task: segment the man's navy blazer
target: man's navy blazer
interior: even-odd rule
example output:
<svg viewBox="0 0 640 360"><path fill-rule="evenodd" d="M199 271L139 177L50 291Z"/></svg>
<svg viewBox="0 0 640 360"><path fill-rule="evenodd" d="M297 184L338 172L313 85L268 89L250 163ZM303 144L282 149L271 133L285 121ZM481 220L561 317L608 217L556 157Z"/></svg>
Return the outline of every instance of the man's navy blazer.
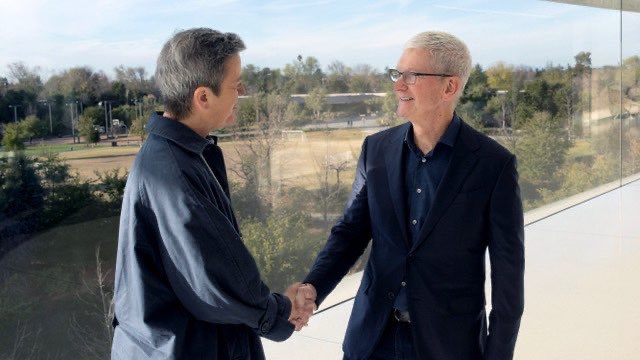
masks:
<svg viewBox="0 0 640 360"><path fill-rule="evenodd" d="M515 157L496 142L462 122L449 163L416 242L410 243L405 202L402 153L409 122L367 137L363 144L350 197L343 216L332 229L327 243L304 281L314 285L318 294L318 305L328 295L361 255L372 239L372 248L354 304L343 345L346 360L368 359L390 316L396 296L405 280L413 336L418 358L426 360L512 360L524 303L524 246L523 213L520 197ZM492 307L487 324L485 309L485 254L488 247L491 269Z"/></svg>

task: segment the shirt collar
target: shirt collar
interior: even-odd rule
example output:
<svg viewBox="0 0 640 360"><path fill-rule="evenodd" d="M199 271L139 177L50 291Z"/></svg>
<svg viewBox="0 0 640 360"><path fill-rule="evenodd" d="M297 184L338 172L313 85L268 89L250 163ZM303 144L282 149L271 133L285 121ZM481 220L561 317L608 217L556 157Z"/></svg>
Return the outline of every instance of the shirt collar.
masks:
<svg viewBox="0 0 640 360"><path fill-rule="evenodd" d="M146 132L165 138L190 151L196 153L201 154L208 145L217 145L217 137L209 135L206 138L201 136L178 120L167 118L161 115L163 113L154 113L151 116L146 126Z"/></svg>
<svg viewBox="0 0 640 360"><path fill-rule="evenodd" d="M452 120L443 134L436 145L436 148L440 144L446 145L453 148L461 125L461 121L455 112L454 113ZM420 153L415 144L413 136L413 126L414 125L410 124L405 135L404 141L412 151Z"/></svg>

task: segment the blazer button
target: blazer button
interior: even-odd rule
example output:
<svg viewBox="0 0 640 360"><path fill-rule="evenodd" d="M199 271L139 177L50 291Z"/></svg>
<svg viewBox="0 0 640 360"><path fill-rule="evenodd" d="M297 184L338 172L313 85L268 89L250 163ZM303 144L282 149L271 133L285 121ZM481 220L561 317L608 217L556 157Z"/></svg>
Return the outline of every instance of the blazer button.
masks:
<svg viewBox="0 0 640 360"><path fill-rule="evenodd" d="M401 284L402 287L405 287L406 286L406 282L404 281L402 281Z"/></svg>
<svg viewBox="0 0 640 360"><path fill-rule="evenodd" d="M389 292L388 294L388 298L391 300L394 299L395 295L393 292Z"/></svg>
<svg viewBox="0 0 640 360"><path fill-rule="evenodd" d="M262 334L266 334L268 333L270 328L270 324L268 320L262 324L261 329Z"/></svg>

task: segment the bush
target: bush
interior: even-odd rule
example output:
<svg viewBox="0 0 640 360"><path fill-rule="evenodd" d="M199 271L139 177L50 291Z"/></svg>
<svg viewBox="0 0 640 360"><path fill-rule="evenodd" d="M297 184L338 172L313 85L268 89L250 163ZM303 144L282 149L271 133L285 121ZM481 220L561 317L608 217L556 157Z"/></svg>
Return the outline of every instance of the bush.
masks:
<svg viewBox="0 0 640 360"><path fill-rule="evenodd" d="M25 148L24 142L28 137L24 124L21 122L16 123L3 124L3 131L2 145L6 151L21 150Z"/></svg>
<svg viewBox="0 0 640 360"><path fill-rule="evenodd" d="M33 159L20 153L13 158L4 158L0 159L0 234L0 238L5 239L17 235L27 233L36 229L39 227L41 211L44 205L44 196L45 192L40 183L40 179L36 172Z"/></svg>
<svg viewBox="0 0 640 360"><path fill-rule="evenodd" d="M98 182L101 183L100 188L100 196L115 207L120 208L122 203L123 196L128 176L127 169L121 177L120 174L120 168L109 170L103 172L95 171L95 173L98 178Z"/></svg>
<svg viewBox="0 0 640 360"><path fill-rule="evenodd" d="M322 243L324 236L312 236L309 231L310 227L310 220L309 216L299 211L276 211L263 221L252 219L246 219L240 223L244 242L253 255L263 278L273 291L283 291L290 284L301 280L307 273Z"/></svg>

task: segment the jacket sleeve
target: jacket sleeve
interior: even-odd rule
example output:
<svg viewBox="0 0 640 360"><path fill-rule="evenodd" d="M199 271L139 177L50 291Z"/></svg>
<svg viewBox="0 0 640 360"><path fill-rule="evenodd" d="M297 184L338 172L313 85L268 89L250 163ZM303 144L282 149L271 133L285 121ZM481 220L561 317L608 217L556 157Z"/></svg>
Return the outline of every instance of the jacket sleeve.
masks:
<svg viewBox="0 0 640 360"><path fill-rule="evenodd" d="M523 213L518 182L515 156L511 157L502 170L492 194L489 215L490 219L489 248L491 267L492 301L492 308L489 318L489 332L485 360L505 360L513 359L514 350L524 306L524 236Z"/></svg>
<svg viewBox="0 0 640 360"><path fill-rule="evenodd" d="M195 318L213 323L226 324L244 324L252 328L257 334L275 341L283 341L292 334L294 327L287 321L291 310L290 300L280 294L272 293L262 281L256 263L232 224L227 218L213 203L196 194L190 183L178 175L179 171L174 167L169 167L164 175L172 180L160 179L140 182L146 184L138 189L149 213L146 218L155 223L149 226L157 231L158 251L170 285L181 303Z"/></svg>
<svg viewBox="0 0 640 360"><path fill-rule="evenodd" d="M361 154L358 161L355 178L349 198L343 215L333 227L325 247L321 250L304 282L315 286L317 293L317 302L318 306L340 281L363 253L371 239L371 229L368 203L366 165L367 147L368 137L363 142Z"/></svg>

